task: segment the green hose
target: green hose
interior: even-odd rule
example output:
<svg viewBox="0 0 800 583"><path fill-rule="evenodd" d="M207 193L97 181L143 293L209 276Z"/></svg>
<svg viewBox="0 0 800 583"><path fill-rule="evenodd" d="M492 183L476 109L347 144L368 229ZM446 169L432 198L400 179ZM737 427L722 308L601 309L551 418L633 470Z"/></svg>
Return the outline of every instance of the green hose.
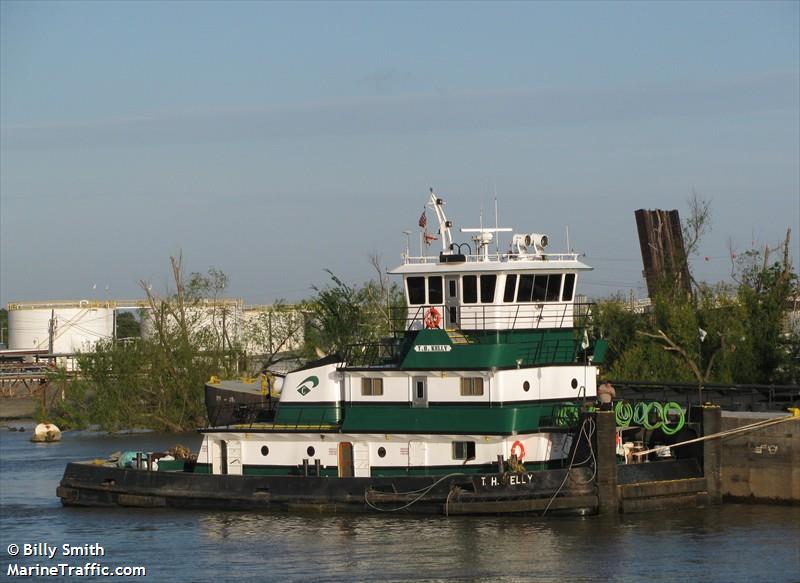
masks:
<svg viewBox="0 0 800 583"><path fill-rule="evenodd" d="M666 435L673 435L679 432L684 427L685 421L685 415L683 410L680 405L674 402L670 402L663 406L662 419L662 432ZM675 412L678 416L678 421L674 427L670 427L668 423L670 418L670 412Z"/></svg>
<svg viewBox="0 0 800 583"><path fill-rule="evenodd" d="M618 401L614 407L616 424L619 427L628 427L633 417L633 408L629 402L625 401Z"/></svg>
<svg viewBox="0 0 800 583"><path fill-rule="evenodd" d="M633 411L633 421L636 425L643 426L647 417L649 414L649 405L645 402L641 401L636 404Z"/></svg>
<svg viewBox="0 0 800 583"><path fill-rule="evenodd" d="M556 413L556 425L561 426L571 426L577 423L579 416L578 407L574 404L569 402L562 405Z"/></svg>
<svg viewBox="0 0 800 583"><path fill-rule="evenodd" d="M647 408L647 413L645 416L643 426L648 430L654 430L659 428L662 424L664 417L664 413L662 405L658 402L651 402ZM658 420L654 423L650 423L651 413L655 411L658 415Z"/></svg>

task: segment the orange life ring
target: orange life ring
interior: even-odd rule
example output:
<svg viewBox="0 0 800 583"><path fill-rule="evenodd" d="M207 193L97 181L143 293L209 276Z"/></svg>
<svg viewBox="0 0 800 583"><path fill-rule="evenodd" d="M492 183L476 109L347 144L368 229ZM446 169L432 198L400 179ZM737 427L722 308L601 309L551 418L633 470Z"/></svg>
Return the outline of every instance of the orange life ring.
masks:
<svg viewBox="0 0 800 583"><path fill-rule="evenodd" d="M511 448L511 455L516 457L519 462L523 461L525 456L525 449L523 444L519 441L515 441Z"/></svg>
<svg viewBox="0 0 800 583"><path fill-rule="evenodd" d="M426 328L430 329L439 328L441 324L442 320L441 314L439 312L435 307L431 307L426 311L424 318L424 324Z"/></svg>

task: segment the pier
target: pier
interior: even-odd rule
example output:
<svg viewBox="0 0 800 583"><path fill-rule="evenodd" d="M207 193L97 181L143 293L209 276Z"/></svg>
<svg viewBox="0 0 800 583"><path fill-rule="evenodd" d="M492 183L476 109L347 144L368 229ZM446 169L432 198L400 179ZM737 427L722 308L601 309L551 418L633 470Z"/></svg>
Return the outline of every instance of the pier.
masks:
<svg viewBox="0 0 800 583"><path fill-rule="evenodd" d="M598 508L599 514L630 513L678 508L699 507L730 501L793 504L800 503L800 416L783 413L753 413L722 411L716 404L693 408L690 414L700 428L694 455L681 456L671 460L647 461L620 465L615 446L617 428L613 412L596 412L597 484ZM741 431L742 427L760 424L751 431ZM673 454L681 447L673 445Z"/></svg>

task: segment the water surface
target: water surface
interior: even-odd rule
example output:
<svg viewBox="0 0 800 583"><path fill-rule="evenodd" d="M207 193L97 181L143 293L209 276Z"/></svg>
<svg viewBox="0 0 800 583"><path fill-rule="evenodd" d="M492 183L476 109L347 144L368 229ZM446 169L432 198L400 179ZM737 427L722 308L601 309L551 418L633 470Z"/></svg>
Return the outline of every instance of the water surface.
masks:
<svg viewBox="0 0 800 583"><path fill-rule="evenodd" d="M196 450L200 439L196 434L177 435L143 434L112 436L96 433L67 432L58 444L31 444L28 433L1 432L0 437L0 578L7 579L8 564L80 565L93 560L108 566L146 566L149 581L491 581L738 582L800 582L800 507L736 505L618 517L557 518L503 517L416 517L385 515L336 515L123 509L63 509L54 493L67 460L100 458L120 449L165 450L179 442ZM81 545L99 543L105 550L105 557L45 559L7 556L8 544L38 543Z"/></svg>

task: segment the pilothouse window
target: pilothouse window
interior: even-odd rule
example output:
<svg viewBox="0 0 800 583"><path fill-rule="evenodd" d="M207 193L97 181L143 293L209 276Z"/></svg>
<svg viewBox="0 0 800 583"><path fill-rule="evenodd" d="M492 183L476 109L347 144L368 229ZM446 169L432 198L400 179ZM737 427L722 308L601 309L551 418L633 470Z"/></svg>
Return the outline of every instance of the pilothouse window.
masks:
<svg viewBox="0 0 800 583"><path fill-rule="evenodd" d="M409 302L411 305L420 305L425 303L425 277L408 277L406 280Z"/></svg>
<svg viewBox="0 0 800 583"><path fill-rule="evenodd" d="M573 297L574 288L575 282L575 274L571 273L565 275L564 280L564 285L561 298L562 301L572 301Z"/></svg>
<svg viewBox="0 0 800 583"><path fill-rule="evenodd" d="M547 275L536 275L534 281L532 301L537 302L542 302L546 300L546 296L548 277Z"/></svg>
<svg viewBox="0 0 800 583"><path fill-rule="evenodd" d="M494 299L497 276L495 275L482 275L480 279L481 303L493 303Z"/></svg>
<svg viewBox="0 0 800 583"><path fill-rule="evenodd" d="M520 277L519 286L517 294L517 302L530 302L532 297L534 276L532 275L521 275Z"/></svg>
<svg viewBox="0 0 800 583"><path fill-rule="evenodd" d="M473 304L478 302L477 280L477 276L471 275L467 275L463 277L463 301L467 304Z"/></svg>
<svg viewBox="0 0 800 583"><path fill-rule="evenodd" d="M503 301L509 303L514 301L516 286L517 279L517 275L516 274L512 275L507 275L505 282L504 296Z"/></svg>
<svg viewBox="0 0 800 583"><path fill-rule="evenodd" d="M549 276L547 288L546 301L550 302L554 302L559 300L559 296L561 289L561 284L562 274L552 274Z"/></svg>
<svg viewBox="0 0 800 583"><path fill-rule="evenodd" d="M428 278L428 286L429 304L439 304L443 303L443 295L442 276L432 276Z"/></svg>

